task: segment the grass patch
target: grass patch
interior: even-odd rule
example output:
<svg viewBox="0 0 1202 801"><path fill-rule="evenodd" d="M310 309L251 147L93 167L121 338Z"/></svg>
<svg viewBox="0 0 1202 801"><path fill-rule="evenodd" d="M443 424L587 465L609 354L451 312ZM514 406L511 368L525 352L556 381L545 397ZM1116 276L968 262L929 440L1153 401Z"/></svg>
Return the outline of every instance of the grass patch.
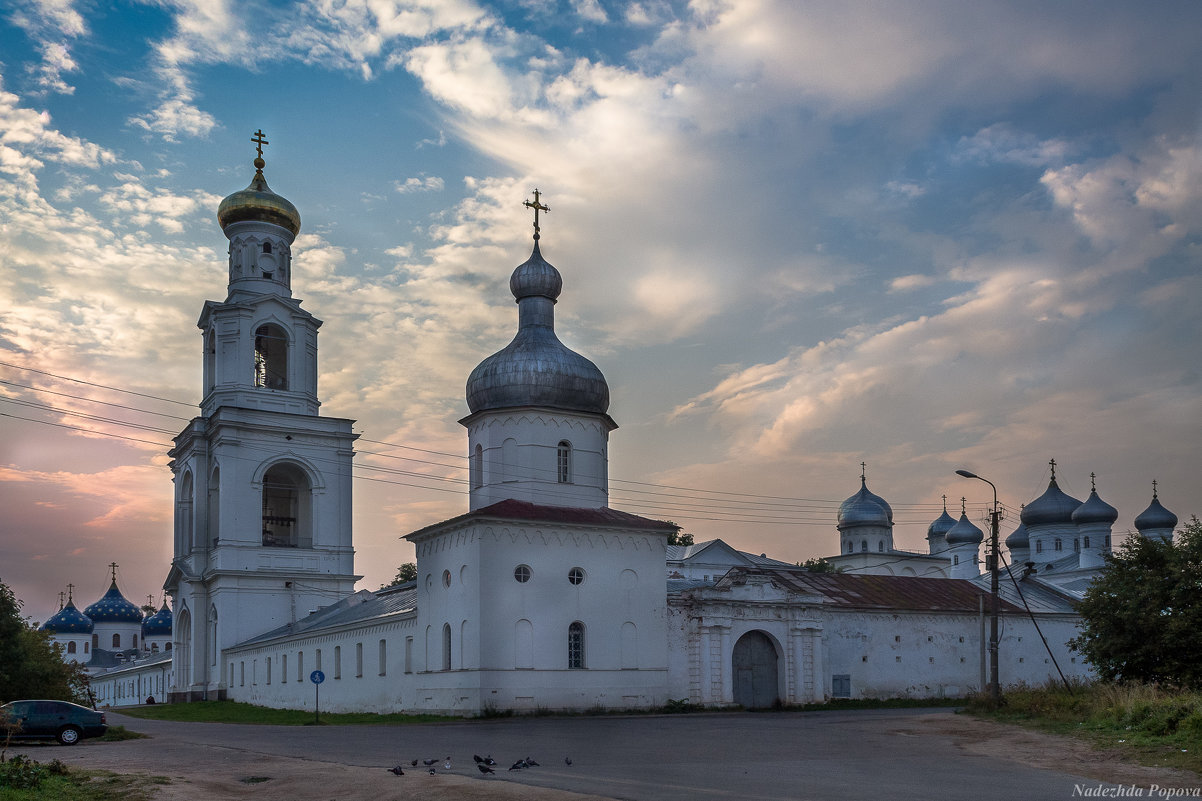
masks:
<svg viewBox="0 0 1202 801"><path fill-rule="evenodd" d="M846 699L832 699L826 702L783 707L784 711L823 711L846 710L951 707L961 707L966 702L961 698L938 697L922 698L905 698L870 699L866 698Z"/></svg>
<svg viewBox="0 0 1202 801"><path fill-rule="evenodd" d="M1066 687L1058 684L1039 687L1020 686L1006 690L1001 706L994 710L986 697L969 698L965 711L987 718L1086 739L1098 746L1122 752L1147 765L1174 767L1202 773L1202 693L1146 685L1078 682Z"/></svg>
<svg viewBox="0 0 1202 801"><path fill-rule="evenodd" d="M312 725L315 717L313 711L276 709L231 701L197 701L188 703L158 704L117 710L120 714L143 719L189 722L210 722L244 724ZM463 718L426 714L322 713L320 717L322 725L398 725L458 720Z"/></svg>
<svg viewBox="0 0 1202 801"><path fill-rule="evenodd" d="M148 738L148 735L127 729L124 725L108 726L104 735L94 740L98 742L113 742L136 739L143 739Z"/></svg>
<svg viewBox="0 0 1202 801"><path fill-rule="evenodd" d="M0 764L0 801L149 801L155 786L170 783L165 777L155 777L138 774L117 774L106 771L81 770L68 767L56 759L49 763L39 763L22 756L18 756Z"/></svg>

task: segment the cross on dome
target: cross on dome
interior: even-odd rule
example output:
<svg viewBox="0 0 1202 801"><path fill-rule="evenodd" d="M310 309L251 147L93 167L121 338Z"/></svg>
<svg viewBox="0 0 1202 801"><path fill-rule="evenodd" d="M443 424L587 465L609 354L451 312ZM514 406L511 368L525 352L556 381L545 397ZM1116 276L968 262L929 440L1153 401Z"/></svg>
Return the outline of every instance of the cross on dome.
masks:
<svg viewBox="0 0 1202 801"><path fill-rule="evenodd" d="M265 165L263 158L263 145L269 144L260 128L254 135L250 141L256 144L257 156L253 163L257 170L261 171Z"/></svg>
<svg viewBox="0 0 1202 801"><path fill-rule="evenodd" d="M112 580L115 584L116 578L116 571L118 566L116 562L112 562L109 566L111 569L112 576Z"/></svg>
<svg viewBox="0 0 1202 801"><path fill-rule="evenodd" d="M534 226L535 232L533 237L536 241L540 239L539 211L549 212L549 207L540 202L540 190L536 188L533 190L534 198L533 202L528 200L524 201L523 205L534 210Z"/></svg>
<svg viewBox="0 0 1202 801"><path fill-rule="evenodd" d="M1051 480L1055 482L1055 473L1056 463L1054 458L1049 461L1051 469Z"/></svg>

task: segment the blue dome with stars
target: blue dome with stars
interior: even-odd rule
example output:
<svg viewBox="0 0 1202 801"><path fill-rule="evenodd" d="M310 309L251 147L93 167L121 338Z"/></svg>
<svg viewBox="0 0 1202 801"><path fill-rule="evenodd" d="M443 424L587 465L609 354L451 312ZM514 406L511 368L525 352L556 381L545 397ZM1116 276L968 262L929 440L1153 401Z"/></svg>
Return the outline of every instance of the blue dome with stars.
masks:
<svg viewBox="0 0 1202 801"><path fill-rule="evenodd" d="M136 605L124 598L114 580L109 589L103 597L86 608L83 612L95 623L141 623L143 619L143 612Z"/></svg>
<svg viewBox="0 0 1202 801"><path fill-rule="evenodd" d="M89 634L93 632L94 626L93 621L77 609L73 602L69 600L64 608L48 619L41 627L42 631L57 634Z"/></svg>
<svg viewBox="0 0 1202 801"><path fill-rule="evenodd" d="M172 624L173 618L172 613L164 600L162 607L154 614L146 618L142 624L142 633L143 637L159 636L169 636L172 632Z"/></svg>

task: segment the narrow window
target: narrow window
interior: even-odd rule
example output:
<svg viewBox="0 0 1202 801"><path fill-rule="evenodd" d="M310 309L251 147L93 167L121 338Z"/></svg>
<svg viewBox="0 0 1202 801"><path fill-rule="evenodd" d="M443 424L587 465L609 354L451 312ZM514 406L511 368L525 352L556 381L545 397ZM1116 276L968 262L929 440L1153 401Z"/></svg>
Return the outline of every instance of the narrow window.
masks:
<svg viewBox="0 0 1202 801"><path fill-rule="evenodd" d="M311 536L308 523L311 494L307 476L297 466L285 463L272 466L264 475L262 485L262 544L266 547L311 547Z"/></svg>
<svg viewBox="0 0 1202 801"><path fill-rule="evenodd" d="M137 648L138 642L138 635L133 633L132 638L131 648Z"/></svg>
<svg viewBox="0 0 1202 801"><path fill-rule="evenodd" d="M356 663L356 677L363 677L363 643L356 643L356 653L355 657Z"/></svg>
<svg viewBox="0 0 1202 801"><path fill-rule="evenodd" d="M298 651L297 656L297 668L296 679L299 683L304 680L303 667L303 651Z"/></svg>
<svg viewBox="0 0 1202 801"><path fill-rule="evenodd" d="M884 542L879 540L878 545L878 550L879 554L884 552Z"/></svg>
<svg viewBox="0 0 1202 801"><path fill-rule="evenodd" d="M565 440L558 443L557 453L558 455L558 483L572 483L572 447L570 443Z"/></svg>
<svg viewBox="0 0 1202 801"><path fill-rule="evenodd" d="M95 648L99 648L98 635L93 633L92 640L92 646Z"/></svg>
<svg viewBox="0 0 1202 801"><path fill-rule="evenodd" d="M67 647L67 653L71 654L75 654L77 651L77 644L73 641L69 641Z"/></svg>
<svg viewBox="0 0 1202 801"><path fill-rule="evenodd" d="M471 483L473 488L479 488L483 486L483 453L481 445L477 444L474 453L472 457L471 472L472 479Z"/></svg>
<svg viewBox="0 0 1202 801"><path fill-rule="evenodd" d="M266 671L266 684L270 685L272 681L272 663L271 657L266 657L265 665Z"/></svg>
<svg viewBox="0 0 1202 801"><path fill-rule="evenodd" d="M568 669L583 669L585 665L584 628L582 622L576 621L569 625L568 634Z"/></svg>
<svg viewBox="0 0 1202 801"><path fill-rule="evenodd" d="M380 639L378 643L378 653L379 669L378 674L382 676L386 675L387 648L385 639Z"/></svg>
<svg viewBox="0 0 1202 801"><path fill-rule="evenodd" d="M341 679L341 651L340 646L335 646L334 653L334 679Z"/></svg>
<svg viewBox="0 0 1202 801"><path fill-rule="evenodd" d="M282 654L280 658L281 660L281 679L282 683L288 683L288 677L287 654Z"/></svg>
<svg viewBox="0 0 1202 801"><path fill-rule="evenodd" d="M268 241L263 243L263 247L262 252L265 254L272 254L272 245L270 241Z"/></svg>
<svg viewBox="0 0 1202 801"><path fill-rule="evenodd" d="M1108 549L1111 547L1111 535L1105 535L1104 543L1104 547Z"/></svg>
<svg viewBox="0 0 1202 801"><path fill-rule="evenodd" d="M322 667L322 654L321 649L316 649L315 656L315 670L321 671Z"/></svg>
<svg viewBox="0 0 1202 801"><path fill-rule="evenodd" d="M451 629L448 622L443 626L442 647L442 670L447 671L451 670Z"/></svg>
<svg viewBox="0 0 1202 801"><path fill-rule="evenodd" d="M120 633L114 633L112 639L112 645L114 649L120 649Z"/></svg>
<svg viewBox="0 0 1202 801"><path fill-rule="evenodd" d="M1056 538L1054 542L1054 550L1058 552L1062 551L1062 541L1060 538Z"/></svg>
<svg viewBox="0 0 1202 801"><path fill-rule="evenodd" d="M255 336L254 369L254 387L278 390L288 390L287 375L288 371L287 356L288 341L282 328L273 324L266 324L258 327Z"/></svg>
<svg viewBox="0 0 1202 801"><path fill-rule="evenodd" d="M239 672L240 678L239 686L245 686L245 665L244 661L239 663L240 670Z"/></svg>
<svg viewBox="0 0 1202 801"><path fill-rule="evenodd" d="M953 558L953 565L958 565L959 563L959 555L954 555Z"/></svg>
<svg viewBox="0 0 1202 801"><path fill-rule="evenodd" d="M1080 553L1080 540L1075 538L1074 541L1074 552Z"/></svg>
<svg viewBox="0 0 1202 801"><path fill-rule="evenodd" d="M1036 553L1042 553L1042 541L1037 541L1036 544Z"/></svg>
<svg viewBox="0 0 1202 801"><path fill-rule="evenodd" d="M404 673L412 673L412 655L414 638L410 636L405 638L404 667Z"/></svg>
<svg viewBox="0 0 1202 801"><path fill-rule="evenodd" d="M868 552L868 548L867 541L865 540L861 542L861 552Z"/></svg>
<svg viewBox="0 0 1202 801"><path fill-rule="evenodd" d="M1090 538L1087 536L1083 538L1083 547L1087 549L1090 547Z"/></svg>

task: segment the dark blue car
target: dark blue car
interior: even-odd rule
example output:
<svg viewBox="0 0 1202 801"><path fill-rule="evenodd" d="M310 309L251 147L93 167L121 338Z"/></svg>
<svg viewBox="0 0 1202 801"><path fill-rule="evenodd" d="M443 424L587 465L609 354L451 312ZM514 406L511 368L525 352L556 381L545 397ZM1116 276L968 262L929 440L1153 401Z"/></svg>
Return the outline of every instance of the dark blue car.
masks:
<svg viewBox="0 0 1202 801"><path fill-rule="evenodd" d="M0 706L0 723L16 724L17 728L12 734L13 739L56 739L63 745L74 745L82 738L103 736L107 728L105 714L73 703L55 700L19 700Z"/></svg>

